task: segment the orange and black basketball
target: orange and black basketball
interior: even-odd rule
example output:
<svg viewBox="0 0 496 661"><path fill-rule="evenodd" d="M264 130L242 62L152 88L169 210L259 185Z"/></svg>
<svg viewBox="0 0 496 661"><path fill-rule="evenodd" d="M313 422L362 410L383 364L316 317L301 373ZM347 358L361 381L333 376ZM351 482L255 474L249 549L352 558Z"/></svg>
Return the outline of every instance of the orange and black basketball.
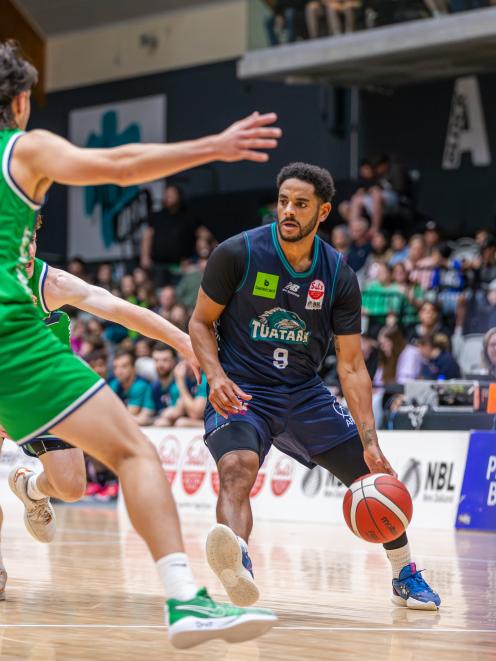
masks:
<svg viewBox="0 0 496 661"><path fill-rule="evenodd" d="M411 520L413 507L411 496L403 483L394 477L388 474L377 473L364 475L351 484L345 495L343 502L343 512L347 525L354 534L366 541L377 543L383 543L395 540L405 531Z"/></svg>

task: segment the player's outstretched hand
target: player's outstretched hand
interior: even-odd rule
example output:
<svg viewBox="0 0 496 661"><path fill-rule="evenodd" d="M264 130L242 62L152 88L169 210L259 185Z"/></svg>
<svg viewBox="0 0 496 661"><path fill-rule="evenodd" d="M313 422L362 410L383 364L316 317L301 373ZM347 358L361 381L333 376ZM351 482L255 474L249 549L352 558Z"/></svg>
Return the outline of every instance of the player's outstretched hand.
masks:
<svg viewBox="0 0 496 661"><path fill-rule="evenodd" d="M282 133L281 129L272 126L277 119L277 115L273 113L262 114L255 112L249 116L234 123L221 133L214 137L218 154L218 160L229 162L244 160L249 160L262 163L268 161L269 155L265 150L276 148Z"/></svg>
<svg viewBox="0 0 496 661"><path fill-rule="evenodd" d="M209 401L218 414L227 419L230 414L242 413L247 410L247 406L246 402L252 399L251 395L247 394L225 375L211 378L209 384L210 388Z"/></svg>
<svg viewBox="0 0 496 661"><path fill-rule="evenodd" d="M392 467L382 452L378 444L370 444L364 451L364 459L371 473L386 473L397 477L397 474Z"/></svg>

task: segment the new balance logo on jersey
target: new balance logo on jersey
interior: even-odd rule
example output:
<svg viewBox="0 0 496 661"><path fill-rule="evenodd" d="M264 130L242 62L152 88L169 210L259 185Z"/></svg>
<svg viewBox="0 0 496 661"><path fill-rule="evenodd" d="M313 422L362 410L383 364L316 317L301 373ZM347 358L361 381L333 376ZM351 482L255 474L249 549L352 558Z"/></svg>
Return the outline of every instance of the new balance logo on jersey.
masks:
<svg viewBox="0 0 496 661"><path fill-rule="evenodd" d="M306 330L306 324L295 312L289 311L282 308L274 308L265 312L256 319L252 319L250 323L250 333L253 340L258 341L279 342L291 344L307 344L310 336L310 332Z"/></svg>
<svg viewBox="0 0 496 661"><path fill-rule="evenodd" d="M295 284L291 282L290 282L283 288L283 292L299 297L300 296L299 292L300 288L300 285Z"/></svg>

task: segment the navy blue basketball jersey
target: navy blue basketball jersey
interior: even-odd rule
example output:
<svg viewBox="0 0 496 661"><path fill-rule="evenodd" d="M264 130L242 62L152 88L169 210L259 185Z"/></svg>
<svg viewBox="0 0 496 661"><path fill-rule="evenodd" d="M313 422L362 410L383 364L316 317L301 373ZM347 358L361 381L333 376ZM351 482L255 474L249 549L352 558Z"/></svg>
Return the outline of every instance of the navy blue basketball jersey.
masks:
<svg viewBox="0 0 496 661"><path fill-rule="evenodd" d="M332 335L331 312L336 290L336 285L342 264L342 255L317 237L314 242L311 266L306 272L295 272L287 260L279 243L276 223L254 229L243 233L246 246L245 269L242 279L219 319L217 325L220 361L227 374L247 382L293 386L314 377L327 353Z"/></svg>

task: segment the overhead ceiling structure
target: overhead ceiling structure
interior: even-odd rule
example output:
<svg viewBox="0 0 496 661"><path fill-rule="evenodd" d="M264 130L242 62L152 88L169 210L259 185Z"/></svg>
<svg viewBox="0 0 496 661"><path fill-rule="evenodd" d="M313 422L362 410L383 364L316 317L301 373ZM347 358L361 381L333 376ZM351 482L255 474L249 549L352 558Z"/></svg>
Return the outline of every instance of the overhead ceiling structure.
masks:
<svg viewBox="0 0 496 661"><path fill-rule="evenodd" d="M259 79L282 80L288 82L325 82L343 86L356 85L360 87L389 87L470 74L496 72L496 8L465 12L440 18L420 20L333 37L318 39L245 53L238 65L238 77L242 79Z"/></svg>
<svg viewBox="0 0 496 661"><path fill-rule="evenodd" d="M17 6L35 26L46 36L92 28L160 13L172 10L183 9L189 6L200 5L216 2L219 0L13 0Z"/></svg>

